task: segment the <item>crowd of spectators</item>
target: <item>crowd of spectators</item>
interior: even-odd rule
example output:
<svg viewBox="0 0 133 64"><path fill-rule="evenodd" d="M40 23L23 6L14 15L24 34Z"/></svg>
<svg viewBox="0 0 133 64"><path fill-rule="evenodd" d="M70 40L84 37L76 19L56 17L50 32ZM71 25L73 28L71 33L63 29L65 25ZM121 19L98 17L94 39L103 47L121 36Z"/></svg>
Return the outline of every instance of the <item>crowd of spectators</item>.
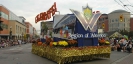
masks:
<svg viewBox="0 0 133 64"><path fill-rule="evenodd" d="M4 39L0 39L0 48L3 48L13 46L24 44L28 43L26 42L28 41L20 40L10 40Z"/></svg>
<svg viewBox="0 0 133 64"><path fill-rule="evenodd" d="M112 51L116 51L127 52L132 53L133 51L133 39L132 38L126 39L128 38L112 38L110 39L111 47Z"/></svg>

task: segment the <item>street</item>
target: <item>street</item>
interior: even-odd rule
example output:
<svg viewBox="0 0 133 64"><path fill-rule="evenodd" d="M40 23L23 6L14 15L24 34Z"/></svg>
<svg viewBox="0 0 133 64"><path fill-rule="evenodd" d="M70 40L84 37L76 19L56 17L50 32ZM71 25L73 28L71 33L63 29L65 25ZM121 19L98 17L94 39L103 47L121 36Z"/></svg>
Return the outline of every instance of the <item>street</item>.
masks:
<svg viewBox="0 0 133 64"><path fill-rule="evenodd" d="M6 48L0 48L0 64L56 64L56 63L52 61L45 58L40 57L31 53L31 43L27 43L29 44L23 44L21 47L17 46L10 47ZM76 62L70 64L114 64L114 62L128 55L130 53L122 52L112 51L111 56L111 58L109 59L97 59L92 61L88 61Z"/></svg>

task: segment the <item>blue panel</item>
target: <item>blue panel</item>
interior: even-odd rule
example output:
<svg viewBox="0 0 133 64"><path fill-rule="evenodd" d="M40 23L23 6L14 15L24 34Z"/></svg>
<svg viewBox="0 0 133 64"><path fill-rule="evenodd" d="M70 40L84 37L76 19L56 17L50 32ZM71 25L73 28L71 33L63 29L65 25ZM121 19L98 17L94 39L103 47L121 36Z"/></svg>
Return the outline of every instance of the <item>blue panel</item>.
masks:
<svg viewBox="0 0 133 64"><path fill-rule="evenodd" d="M98 44L98 38L95 38L91 37L90 33L93 33L89 31L91 30L88 30L86 31L78 20L77 18L76 22L75 29L74 33L77 34L77 33L80 34L86 35L85 34L89 33L88 38L89 39L85 40L83 39L86 37L80 38L77 39L78 45L79 47L84 46L97 46ZM94 32L96 34L99 32ZM89 43L88 44L88 42L89 42Z"/></svg>
<svg viewBox="0 0 133 64"><path fill-rule="evenodd" d="M47 41L43 38L41 38L41 42L45 43L43 42Z"/></svg>
<svg viewBox="0 0 133 64"><path fill-rule="evenodd" d="M60 39L56 37L55 37L52 39L56 42L58 42Z"/></svg>
<svg viewBox="0 0 133 64"><path fill-rule="evenodd" d="M77 39L78 45L78 47L82 47L83 45L83 38L79 38Z"/></svg>
<svg viewBox="0 0 133 64"><path fill-rule="evenodd" d="M83 46L93 46L94 44L93 38L84 38Z"/></svg>
<svg viewBox="0 0 133 64"><path fill-rule="evenodd" d="M94 46L98 46L98 38L93 38Z"/></svg>

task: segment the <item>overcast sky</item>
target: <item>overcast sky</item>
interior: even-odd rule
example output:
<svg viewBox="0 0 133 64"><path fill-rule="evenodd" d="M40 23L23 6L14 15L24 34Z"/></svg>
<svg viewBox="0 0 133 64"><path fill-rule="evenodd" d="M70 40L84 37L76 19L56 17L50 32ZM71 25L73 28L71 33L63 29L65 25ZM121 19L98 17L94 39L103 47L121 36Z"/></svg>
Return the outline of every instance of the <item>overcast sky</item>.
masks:
<svg viewBox="0 0 133 64"><path fill-rule="evenodd" d="M7 8L18 16L22 16L26 18L26 21L30 22L33 26L34 27L38 30L40 30L40 23L39 21L36 25L34 18L35 20L35 16L40 13L43 12L47 11L54 3L55 1L56 3L58 12L59 10L60 12L60 14L65 14L70 13L72 12L68 9L72 9L77 10L81 12L82 12L82 6L86 6L88 4L91 8L92 6L93 11L100 11L101 13L105 13L107 14L115 10L120 9L127 10L128 12L132 12L130 11L131 9L133 13L133 7L130 7L133 6L132 3L133 5L133 0L0 0L0 4L4 5ZM127 5L131 5L131 6L127 6L130 10L129 11L126 7L126 9L119 4L121 4L124 3L125 5L129 4ZM56 14L58 14L57 12ZM52 20L51 18L50 20Z"/></svg>

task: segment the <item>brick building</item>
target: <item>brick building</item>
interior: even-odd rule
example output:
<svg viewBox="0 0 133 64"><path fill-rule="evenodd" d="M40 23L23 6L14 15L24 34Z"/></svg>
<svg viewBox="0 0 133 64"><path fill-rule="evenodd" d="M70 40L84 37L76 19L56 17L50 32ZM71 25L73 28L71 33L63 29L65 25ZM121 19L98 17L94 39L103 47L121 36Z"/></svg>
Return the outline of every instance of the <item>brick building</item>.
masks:
<svg viewBox="0 0 133 64"><path fill-rule="evenodd" d="M32 39L33 37L34 32L33 34L33 32L34 28L31 23L27 22L25 22L27 29L27 34L29 34L29 39Z"/></svg>
<svg viewBox="0 0 133 64"><path fill-rule="evenodd" d="M97 21L98 29L103 29L104 32L108 32L108 27L109 29L108 24L108 15L106 14L102 14L99 18L98 23Z"/></svg>

